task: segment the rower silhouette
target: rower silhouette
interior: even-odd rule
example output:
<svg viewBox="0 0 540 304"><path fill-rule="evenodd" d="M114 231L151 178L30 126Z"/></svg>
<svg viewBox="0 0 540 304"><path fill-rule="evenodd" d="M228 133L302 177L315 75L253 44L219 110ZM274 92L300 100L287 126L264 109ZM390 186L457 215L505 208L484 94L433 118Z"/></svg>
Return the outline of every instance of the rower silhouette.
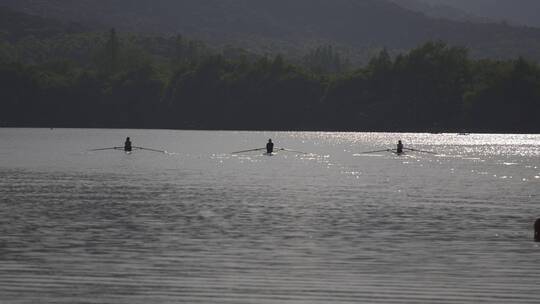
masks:
<svg viewBox="0 0 540 304"><path fill-rule="evenodd" d="M271 139L270 138L266 146L267 154L269 154L273 153L274 147L274 145Z"/></svg>
<svg viewBox="0 0 540 304"><path fill-rule="evenodd" d="M535 231L534 236L534 238L536 242L540 242L540 218L536 220L534 227Z"/></svg>
<svg viewBox="0 0 540 304"><path fill-rule="evenodd" d="M124 151L127 152L131 152L132 150L132 144L129 137L127 137L124 145Z"/></svg>
<svg viewBox="0 0 540 304"><path fill-rule="evenodd" d="M402 154L403 152L404 147L401 140L399 140L397 144L397 146L396 153L398 154Z"/></svg>

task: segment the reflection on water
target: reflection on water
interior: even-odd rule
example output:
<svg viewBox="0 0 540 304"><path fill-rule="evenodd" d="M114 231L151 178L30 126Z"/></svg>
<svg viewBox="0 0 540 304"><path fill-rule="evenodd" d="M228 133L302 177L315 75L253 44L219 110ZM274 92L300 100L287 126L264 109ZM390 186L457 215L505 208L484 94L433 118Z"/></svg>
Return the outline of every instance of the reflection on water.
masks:
<svg viewBox="0 0 540 304"><path fill-rule="evenodd" d="M197 132L123 130L55 130L1 129L0 140L0 298L2 303L409 303L538 303L540 275L538 243L532 242L532 225L540 213L538 205L540 190L540 135L479 135L461 136L450 134ZM175 154L134 153L129 155L115 151L88 154L87 149L113 145L130 135L136 145L163 148ZM270 138L285 148L313 152L305 156L292 153L232 155L228 152L257 147ZM440 155L412 153L400 157L386 153L362 156L359 152L391 147L399 138L412 147L436 152Z"/></svg>

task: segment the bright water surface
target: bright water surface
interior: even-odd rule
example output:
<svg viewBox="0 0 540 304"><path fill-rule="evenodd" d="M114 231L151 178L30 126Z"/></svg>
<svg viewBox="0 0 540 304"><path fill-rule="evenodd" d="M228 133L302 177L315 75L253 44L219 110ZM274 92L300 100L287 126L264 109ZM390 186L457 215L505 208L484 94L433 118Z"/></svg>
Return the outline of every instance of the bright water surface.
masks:
<svg viewBox="0 0 540 304"><path fill-rule="evenodd" d="M540 303L540 246L532 241L532 224L540 214L540 135L488 135L348 133L197 132L158 130L98 130L0 129L0 303L327 303ZM310 155L283 153L268 157L256 152L231 156L232 151L261 147L272 137L278 147L307 151ZM417 149L436 151L442 155L414 153L399 157L389 153L361 155L357 152L392 147L398 139ZM129 155L118 151L87 152L87 149L121 145L125 137L131 135L134 145L167 150L169 154L137 151Z"/></svg>

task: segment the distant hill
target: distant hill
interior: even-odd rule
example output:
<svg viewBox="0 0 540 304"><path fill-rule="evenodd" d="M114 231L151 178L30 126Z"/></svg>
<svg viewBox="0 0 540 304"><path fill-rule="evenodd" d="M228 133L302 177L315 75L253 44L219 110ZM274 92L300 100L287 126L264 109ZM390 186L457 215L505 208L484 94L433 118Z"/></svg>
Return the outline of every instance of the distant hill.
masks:
<svg viewBox="0 0 540 304"><path fill-rule="evenodd" d="M433 4L437 6L442 5L459 9L473 15L489 18L489 19L499 21L505 21L511 24L532 26L540 28L540 18L538 17L540 10L540 1L536 0L418 0L426 3Z"/></svg>
<svg viewBox="0 0 540 304"><path fill-rule="evenodd" d="M445 19L463 22L488 23L494 23L494 20L483 17L480 17L472 13L460 8L444 4L445 3L432 2L429 0L388 0L404 8L423 13L429 17L440 19L440 18Z"/></svg>
<svg viewBox="0 0 540 304"><path fill-rule="evenodd" d="M4 4L21 11L62 20L81 22L89 26L116 27L121 30L171 34L180 33L217 43L232 44L259 52L284 53L308 49L321 44L333 44L357 50L374 49L384 47L397 50L409 49L429 40L442 40L451 44L469 47L474 57L511 58L519 56L540 60L540 29L514 27L503 24L485 24L431 18L423 14L406 9L388 1L380 0L166 0L118 0L100 1L98 6L95 0L3 0Z"/></svg>
<svg viewBox="0 0 540 304"><path fill-rule="evenodd" d="M62 35L82 32L88 30L80 24L72 22L63 22L37 16L30 15L23 13L17 12L9 8L0 6L0 38L10 41L14 41L31 36L43 38L51 38Z"/></svg>

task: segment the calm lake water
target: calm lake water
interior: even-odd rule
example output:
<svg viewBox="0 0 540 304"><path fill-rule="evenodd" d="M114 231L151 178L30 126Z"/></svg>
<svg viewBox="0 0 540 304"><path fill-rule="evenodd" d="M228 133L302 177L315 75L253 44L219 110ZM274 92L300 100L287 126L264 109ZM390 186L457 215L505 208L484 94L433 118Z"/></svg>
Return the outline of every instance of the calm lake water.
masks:
<svg viewBox="0 0 540 304"><path fill-rule="evenodd" d="M213 132L150 130L0 129L0 303L363 303L540 303L540 243L533 242L533 222L540 217L540 135L486 135L294 132ZM88 152L88 149L122 145L126 135L131 137L134 145L167 150L167 154L139 151L129 154L118 151ZM231 155L233 151L263 147L269 137L280 147L309 152L308 156L285 152L266 157L259 152ZM390 153L364 154L359 152L393 147L400 138L406 146L441 153L437 155L418 153L396 156Z"/></svg>

